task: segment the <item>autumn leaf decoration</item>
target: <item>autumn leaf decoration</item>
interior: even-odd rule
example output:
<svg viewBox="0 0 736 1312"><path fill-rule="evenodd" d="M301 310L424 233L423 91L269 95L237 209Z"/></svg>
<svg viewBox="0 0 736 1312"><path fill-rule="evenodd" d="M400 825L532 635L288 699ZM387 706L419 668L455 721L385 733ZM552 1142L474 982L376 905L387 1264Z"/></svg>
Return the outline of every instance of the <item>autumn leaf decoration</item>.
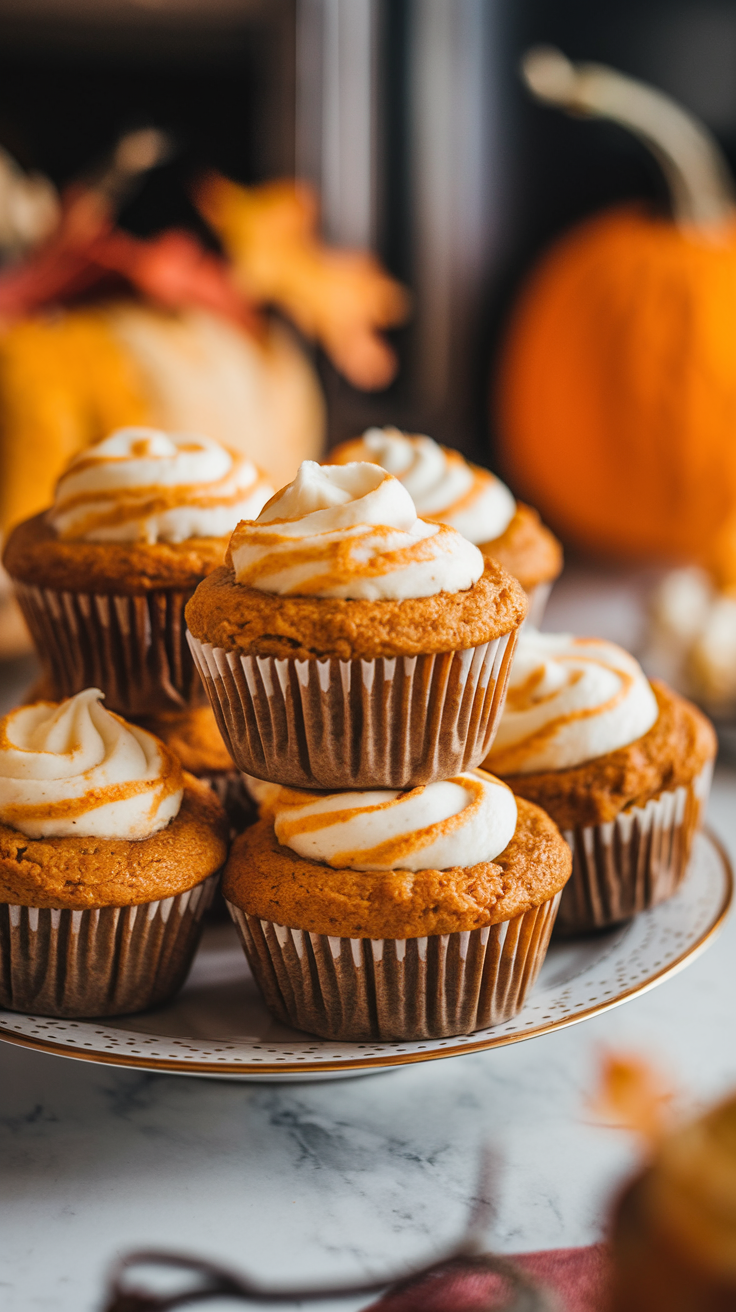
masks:
<svg viewBox="0 0 736 1312"><path fill-rule="evenodd" d="M386 387L397 370L396 356L380 332L406 321L410 301L404 288L384 272L372 254L329 247L318 236L318 200L309 185L282 180L247 189L211 173L198 184L193 197L201 213L220 238L231 259L235 283L246 300L259 305L272 304L291 318L307 338L319 342L346 379L365 391Z"/></svg>

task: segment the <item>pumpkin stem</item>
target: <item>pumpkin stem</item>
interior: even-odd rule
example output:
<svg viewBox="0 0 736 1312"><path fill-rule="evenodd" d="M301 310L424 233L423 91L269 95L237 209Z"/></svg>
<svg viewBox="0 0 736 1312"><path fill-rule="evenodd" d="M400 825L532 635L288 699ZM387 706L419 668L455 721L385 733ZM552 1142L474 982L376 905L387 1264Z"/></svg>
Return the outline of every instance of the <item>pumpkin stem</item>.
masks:
<svg viewBox="0 0 736 1312"><path fill-rule="evenodd" d="M576 113L609 119L631 130L645 142L659 160L669 184L675 221L682 226L710 229L732 217L736 201L730 169L716 140L702 124L663 93L605 66L596 64L573 64L556 48L539 46L529 50L523 58L521 69L525 83L538 99Z"/></svg>

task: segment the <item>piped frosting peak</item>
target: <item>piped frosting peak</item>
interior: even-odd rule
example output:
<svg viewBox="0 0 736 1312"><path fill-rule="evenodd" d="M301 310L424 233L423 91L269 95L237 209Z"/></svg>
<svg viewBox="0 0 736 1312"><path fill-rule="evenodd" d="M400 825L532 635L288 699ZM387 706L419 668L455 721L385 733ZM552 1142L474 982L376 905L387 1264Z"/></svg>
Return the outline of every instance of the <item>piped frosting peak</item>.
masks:
<svg viewBox="0 0 736 1312"><path fill-rule="evenodd" d="M636 659L614 643L597 639L585 639L523 630L517 646L501 722L487 762L489 768L502 776L550 771L571 768L628 745L647 733L657 719L658 705L650 685Z"/></svg>
<svg viewBox="0 0 736 1312"><path fill-rule="evenodd" d="M230 554L237 582L269 593L366 600L415 598L465 590L480 579L484 566L482 554L452 528L419 520L411 496L397 479L372 463L358 462L340 466L324 466L305 460L293 482L274 496L256 519L239 524L231 539Z"/></svg>
<svg viewBox="0 0 736 1312"><path fill-rule="evenodd" d="M147 428L125 428L77 455L59 481L48 519L61 538L90 541L182 542L194 538L227 537L240 519L257 515L274 490L250 460L229 450L213 440L197 434L169 433Z"/></svg>
<svg viewBox="0 0 736 1312"><path fill-rule="evenodd" d="M442 446L426 435L402 433L398 428L388 426L383 428L371 427L359 438L343 443L331 454L334 461L341 464L350 461L371 461L399 479L412 497L418 514L432 521L450 525L475 544L490 542L503 534L516 512L516 503L512 494L503 482L490 472L467 462L460 453Z"/></svg>
<svg viewBox="0 0 736 1312"><path fill-rule="evenodd" d="M175 757L154 736L112 714L101 705L103 694L99 689L87 689L58 704L45 702L19 707L0 720L0 821L32 839L79 836L113 839L141 840L163 828L179 813L183 792L182 769Z"/></svg>

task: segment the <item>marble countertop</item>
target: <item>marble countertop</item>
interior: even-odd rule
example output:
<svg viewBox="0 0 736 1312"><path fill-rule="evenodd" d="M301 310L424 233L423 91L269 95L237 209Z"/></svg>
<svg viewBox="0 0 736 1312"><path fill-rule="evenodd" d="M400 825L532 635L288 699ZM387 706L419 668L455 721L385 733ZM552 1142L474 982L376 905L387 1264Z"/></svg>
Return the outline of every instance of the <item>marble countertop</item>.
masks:
<svg viewBox="0 0 736 1312"><path fill-rule="evenodd" d="M255 1086L100 1068L0 1044L0 1303L7 1312L91 1312L99 1306L105 1272L116 1255L134 1246L165 1246L206 1254L247 1269L265 1282L361 1278L412 1259L421 1260L462 1229L476 1182L479 1152L489 1144L499 1163L495 1184L497 1207L488 1242L507 1252L590 1242L602 1236L609 1200L637 1158L627 1134L598 1124L589 1106L604 1050L635 1052L657 1063L690 1108L699 1106L736 1085L736 1048L732 1041L736 996L736 915L710 949L685 971L638 1000L575 1027L507 1048L336 1083ZM636 647L631 588L610 584L607 609L595 579L562 588L545 628L575 623L571 601L596 615L575 627L604 633ZM711 802L710 822L736 858L736 767L720 764ZM331 1306L356 1308L366 1299Z"/></svg>

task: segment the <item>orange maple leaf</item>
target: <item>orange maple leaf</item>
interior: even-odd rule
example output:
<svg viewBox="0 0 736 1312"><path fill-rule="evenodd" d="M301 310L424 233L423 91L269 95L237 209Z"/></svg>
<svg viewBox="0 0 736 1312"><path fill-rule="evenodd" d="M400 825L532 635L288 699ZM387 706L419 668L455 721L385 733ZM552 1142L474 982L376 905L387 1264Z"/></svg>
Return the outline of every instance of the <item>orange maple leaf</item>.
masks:
<svg viewBox="0 0 736 1312"><path fill-rule="evenodd" d="M379 332L404 322L410 309L407 291L384 271L375 257L368 253L328 247L318 236L318 204L314 191L306 184L283 180L251 188L239 186L216 174L209 174L195 189L195 203L221 239L234 265L235 281L245 297L258 304L272 304L286 312L306 336L320 342L339 370L355 385L365 390L382 389L393 379L397 366L395 354Z"/></svg>

